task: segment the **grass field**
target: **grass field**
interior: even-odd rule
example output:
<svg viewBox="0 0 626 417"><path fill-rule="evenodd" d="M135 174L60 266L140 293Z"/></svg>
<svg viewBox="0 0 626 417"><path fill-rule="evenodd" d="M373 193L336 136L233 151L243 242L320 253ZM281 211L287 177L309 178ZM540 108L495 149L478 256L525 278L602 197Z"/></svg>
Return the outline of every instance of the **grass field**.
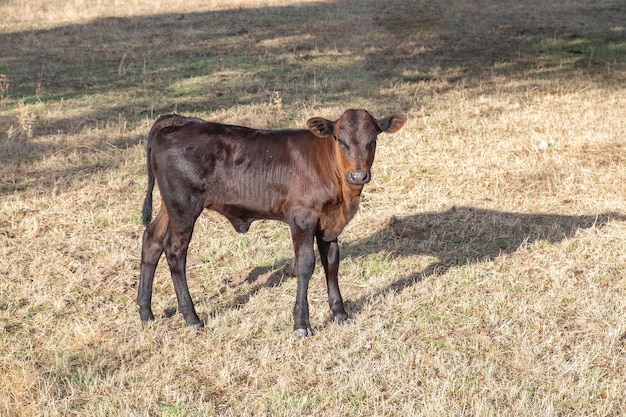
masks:
<svg viewBox="0 0 626 417"><path fill-rule="evenodd" d="M106 1L63 0L46 7L32 0L0 1L0 416L591 416L626 415L626 6L619 0L500 1L420 0L293 2L288 0L194 1ZM335 118L347 107L365 107L379 117L392 112L405 112L409 122L398 134L380 137L372 182L365 189L360 211L341 237L340 283L352 321L343 327L332 322L319 261L308 293L315 336L299 341L291 330L296 284L292 274L293 253L287 225L274 222L255 222L248 234L237 234L225 219L208 212L199 219L189 253L190 290L206 327L201 333L187 329L176 311L176 300L165 262L157 270L153 307L158 320L142 329L135 304L142 231L140 212L146 184L144 140L157 116L171 112L263 128L302 127L309 116Z"/></svg>

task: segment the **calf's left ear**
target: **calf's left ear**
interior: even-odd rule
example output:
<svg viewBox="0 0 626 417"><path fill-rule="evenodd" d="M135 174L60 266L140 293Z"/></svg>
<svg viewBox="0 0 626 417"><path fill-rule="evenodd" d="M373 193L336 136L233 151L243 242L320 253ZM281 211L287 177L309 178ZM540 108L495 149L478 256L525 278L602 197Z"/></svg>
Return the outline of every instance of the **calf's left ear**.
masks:
<svg viewBox="0 0 626 417"><path fill-rule="evenodd" d="M325 137L329 136L334 135L334 123L331 121L320 117L316 117L310 119L306 121L307 126L312 133L319 137Z"/></svg>
<svg viewBox="0 0 626 417"><path fill-rule="evenodd" d="M406 116L402 114L393 114L384 118L383 118L376 121L382 133L383 132L390 133L394 133L401 129L407 120Z"/></svg>

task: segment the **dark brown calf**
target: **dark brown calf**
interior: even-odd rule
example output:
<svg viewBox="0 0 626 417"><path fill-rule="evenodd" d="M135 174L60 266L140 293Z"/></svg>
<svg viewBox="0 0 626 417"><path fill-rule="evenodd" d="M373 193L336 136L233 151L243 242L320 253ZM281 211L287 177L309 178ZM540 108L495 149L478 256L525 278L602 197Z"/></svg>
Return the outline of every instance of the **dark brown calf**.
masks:
<svg viewBox="0 0 626 417"><path fill-rule="evenodd" d="M313 244L316 239L327 282L329 305L336 320L343 321L347 318L337 279L339 261L338 236L357 211L362 187L371 180L370 169L374 159L377 135L382 132L394 133L407 121L405 115L395 114L376 121L366 110L347 110L337 121L331 121L317 117L307 121L308 130L261 130L209 122L199 119L170 115L160 117L150 131L147 148L148 166L148 187L143 209L143 222L147 226L143 238L140 279L137 302L142 321L154 320L151 304L154 273L161 254L165 252L177 297L179 310L189 326L202 328L203 324L196 313L188 288L186 277L186 255L196 219L206 207L224 215L238 232L246 232L255 219L274 219L286 222L290 227L295 253L295 266L297 278L297 293L294 311L294 328L299 337L311 334L307 296L309 280L313 272L315 261ZM161 209L152 224L152 193L156 177L162 197Z"/></svg>

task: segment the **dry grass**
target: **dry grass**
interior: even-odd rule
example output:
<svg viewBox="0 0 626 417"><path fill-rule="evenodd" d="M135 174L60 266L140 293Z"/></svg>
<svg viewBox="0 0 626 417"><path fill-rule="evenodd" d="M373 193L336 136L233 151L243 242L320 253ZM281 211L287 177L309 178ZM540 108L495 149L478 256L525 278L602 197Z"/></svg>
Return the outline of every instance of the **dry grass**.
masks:
<svg viewBox="0 0 626 417"><path fill-rule="evenodd" d="M67 0L54 7L34 7L30 0L0 3L0 369L0 416L104 415L171 416L209 415L618 416L626 414L626 151L625 146L626 10L621 2L611 0L542 2L425 0L306 2L243 0L230 9L227 2L88 2ZM353 322L343 327L330 322L322 273L318 267L310 289L311 319L317 334L300 341L291 332L295 282L291 275L292 251L287 226L272 222L255 222L249 234L237 235L225 220L209 212L199 220L189 256L191 290L207 330L191 332L175 312L176 301L166 266L160 265L156 276L154 310L162 318L142 329L135 306L141 232L139 214L145 186L144 139L156 115L171 111L263 127L301 126L312 115L332 117L355 105L378 114L403 110L410 118L403 131L380 139L373 183L367 186L360 212L342 236L341 283Z"/></svg>

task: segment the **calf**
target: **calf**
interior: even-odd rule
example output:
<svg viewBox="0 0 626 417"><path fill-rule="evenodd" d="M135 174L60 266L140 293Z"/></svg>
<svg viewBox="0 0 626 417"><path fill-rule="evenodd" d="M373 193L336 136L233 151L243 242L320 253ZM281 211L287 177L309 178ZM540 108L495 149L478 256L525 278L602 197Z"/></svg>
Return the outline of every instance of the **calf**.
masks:
<svg viewBox="0 0 626 417"><path fill-rule="evenodd" d="M272 219L286 222L290 228L295 254L295 267L297 278L297 293L293 314L295 332L301 337L312 334L307 297L308 285L315 265L314 244L315 239L326 276L330 309L337 321L343 322L347 317L337 279L339 261L338 236L356 213L362 189L370 180L378 133L394 133L406 123L405 115L396 114L376 120L366 110L346 110L336 122L317 117L307 120L308 129L288 130L261 130L217 123L174 115L161 116L149 132L147 151L148 186L143 208L143 222L147 227L143 235L140 278L137 302L142 322L155 319L151 309L152 288L155 270L161 254L165 252L178 302L178 309L189 326L200 328L204 325L196 313L188 288L186 276L186 257L195 222L204 209L214 210L225 216L239 233L247 232L252 222L259 219ZM152 224L152 194L156 178L162 198L160 211Z"/></svg>

